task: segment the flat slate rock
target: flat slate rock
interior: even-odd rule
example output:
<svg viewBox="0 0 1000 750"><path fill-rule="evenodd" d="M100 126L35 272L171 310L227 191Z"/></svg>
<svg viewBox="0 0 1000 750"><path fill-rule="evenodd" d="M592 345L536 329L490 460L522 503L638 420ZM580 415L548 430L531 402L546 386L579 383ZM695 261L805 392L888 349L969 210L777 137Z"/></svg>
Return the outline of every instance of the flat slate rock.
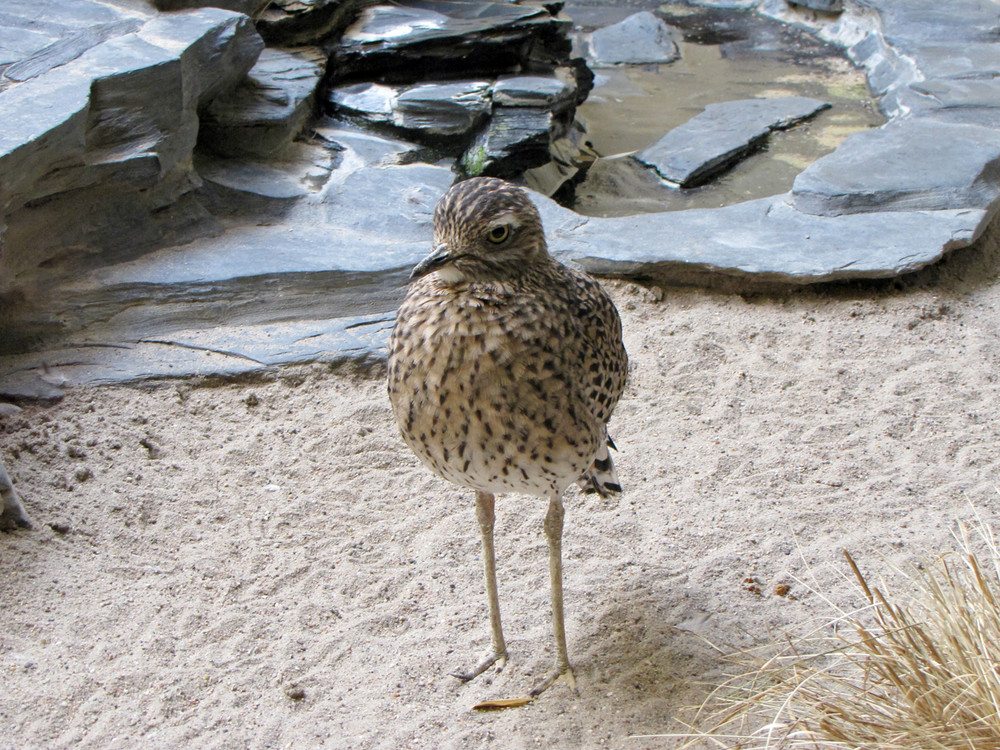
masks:
<svg viewBox="0 0 1000 750"><path fill-rule="evenodd" d="M916 63L923 77L930 79L948 78L957 79L986 79L1000 76L1000 60L995 41L973 41L956 45L950 45L933 42L925 42L907 45L906 52Z"/></svg>
<svg viewBox="0 0 1000 750"><path fill-rule="evenodd" d="M392 199L378 204L401 207L389 219L364 190L384 188L387 178L377 170L358 171L353 182L327 196L330 212L319 205L286 226L242 227L186 247L167 250L81 280L76 291L66 290L66 303L76 310L87 307L87 293L99 282L107 308L90 310L97 320L71 340L42 353L0 358L0 394L23 395L37 390L45 363L74 384L244 372L286 362L382 357L392 313L404 291L409 270L429 250L431 208L450 181L448 170L439 170L440 185L412 179L401 166L389 171L396 184ZM991 212L984 210L903 211L818 217L797 212L783 195L722 208L603 219L583 217L535 194L554 255L596 274L696 282L719 276L786 284L805 284L842 279L893 277L931 264L948 251L971 244L987 224ZM339 217L349 217L349 224L332 224Z"/></svg>
<svg viewBox="0 0 1000 750"><path fill-rule="evenodd" d="M326 101L332 114L357 118L373 124L384 124L391 123L393 106L401 88L368 82L336 86L327 91Z"/></svg>
<svg viewBox="0 0 1000 750"><path fill-rule="evenodd" d="M375 232L384 215L370 207L354 228L306 225L240 228L181 253L166 251L141 262L105 272L108 278L81 280L81 289L98 279L116 289L160 297L160 305L138 310L129 306L108 324L89 327L79 338L45 352L0 358L0 394L24 396L37 391L46 365L73 384L115 382L163 377L238 373L283 363L383 357L394 308L404 292L409 269L428 251L430 240L430 209L440 193L436 187L422 196L403 197L403 212L390 223L398 238L388 243ZM927 266L949 251L973 243L990 219L986 210L905 211L824 217L802 214L789 205L787 194L722 208L603 219L583 217L535 194L554 256L596 274L696 282L721 276L796 285L843 279L891 277ZM265 294L281 300L284 307L259 304ZM376 174L363 177L376 187L380 182ZM381 309L370 309L376 299Z"/></svg>
<svg viewBox="0 0 1000 750"><path fill-rule="evenodd" d="M40 72L72 59L101 40L116 35L108 31L119 31L115 24L129 20L147 20L155 13L137 3L134 8L118 7L92 0L5 0L0 5L0 67L23 64L18 74L8 80L0 75L0 90L12 81L26 80Z"/></svg>
<svg viewBox="0 0 1000 750"><path fill-rule="evenodd" d="M134 32L140 27L145 19L133 18L125 18L117 21L102 23L74 32L62 37L27 57L12 64L3 72L3 77L12 82L24 82L50 70L74 60L93 47L115 37Z"/></svg>
<svg viewBox="0 0 1000 750"><path fill-rule="evenodd" d="M311 127L314 136L328 143L330 147L343 152L341 170L373 166L386 166L417 161L423 147L415 143L376 134L364 129L349 127L345 123L329 119L315 121Z"/></svg>
<svg viewBox="0 0 1000 750"><path fill-rule="evenodd" d="M378 5L365 9L358 20L344 32L343 41L348 47L358 49L364 47L366 51L398 49L440 40L452 40L463 37L471 38L486 31L509 31L521 24L532 23L538 19L547 20L552 17L542 8L491 2L426 0L410 4L390 5ZM463 50L456 50L460 56Z"/></svg>
<svg viewBox="0 0 1000 750"><path fill-rule="evenodd" d="M637 160L654 168L663 179L685 189L703 184L763 146L772 131L788 128L831 106L827 103L804 97L784 97L770 99L757 99L730 101L707 106L703 112L667 134L653 145L635 153Z"/></svg>
<svg viewBox="0 0 1000 750"><path fill-rule="evenodd" d="M410 269L430 250L432 208L455 179L450 169L421 164L352 169L279 224L237 226L217 236L150 253L138 259L97 270L60 289L59 295L77 328L44 352L0 358L0 394L37 398L45 366L55 369L73 385L214 374L229 375L287 362L382 357L394 311L404 294Z"/></svg>
<svg viewBox="0 0 1000 750"><path fill-rule="evenodd" d="M939 260L945 252L972 244L989 222L990 212L978 208L935 211L905 211L822 217L801 213L788 204L788 194L712 209L702 209L612 218L584 218L546 199L536 197L550 241L550 249L563 260L575 262L594 274L694 281L720 276L786 284L806 284L844 279L887 278L916 270Z"/></svg>
<svg viewBox="0 0 1000 750"><path fill-rule="evenodd" d="M396 98L392 121L394 125L402 129L447 136L463 134L470 131L489 114L491 107L490 91L491 85L488 80L416 85L400 92Z"/></svg>
<svg viewBox="0 0 1000 750"><path fill-rule="evenodd" d="M214 215L251 214L256 221L266 216L279 221L299 201L316 194L323 188L342 156L343 148L327 142L320 136L313 142L296 141L268 159L224 158L207 153L196 153L194 165L202 181L197 195Z"/></svg>
<svg viewBox="0 0 1000 750"><path fill-rule="evenodd" d="M97 270L79 280L78 288L113 287L125 284L150 285L171 285L216 283L253 276L309 273L332 270L373 272L400 268L429 252L433 208L439 198L453 182L454 176L449 169L423 164L360 169L327 185L312 203L300 206L284 225L271 224L235 227L220 236L210 237L182 246L148 253L139 259Z"/></svg>
<svg viewBox="0 0 1000 750"><path fill-rule="evenodd" d="M175 329L308 318L334 317L392 310L401 297L409 268L430 251L433 206L455 179L448 168L420 164L374 167L349 165L311 196L286 209L280 221L259 222L259 211L253 223L234 226L221 233L146 254L142 257L91 271L60 287L52 313L64 321L66 339L79 343L133 342L152 332L161 335Z"/></svg>
<svg viewBox="0 0 1000 750"><path fill-rule="evenodd" d="M797 176L792 191L795 208L807 214L834 215L848 213L986 208L994 204L1000 195L997 175L1000 168L1000 131L975 125L945 122L923 116L891 121L881 128L852 134L833 152L813 163Z"/></svg>
<svg viewBox="0 0 1000 750"><path fill-rule="evenodd" d="M672 62L680 57L680 52L671 35L671 29L664 21L649 11L644 11L632 15L616 24L594 31L590 36L588 60L596 67L624 64L663 64Z"/></svg>
<svg viewBox="0 0 1000 750"><path fill-rule="evenodd" d="M495 106L516 107L534 107L545 108L551 111L562 111L576 102L577 86L571 71L565 67L556 71L556 75L550 76L533 75L501 76L492 87L492 101Z"/></svg>
<svg viewBox="0 0 1000 750"><path fill-rule="evenodd" d="M939 78L910 83L896 88L884 97L881 104L888 111L899 113L916 114L952 122L982 125L1000 131L1000 85L993 79Z"/></svg>
<svg viewBox="0 0 1000 750"><path fill-rule="evenodd" d="M46 373L56 372L67 386L108 384L166 378L201 376L233 376L281 365L305 362L329 362L383 359L395 313L388 313L253 325L227 325L177 330L131 342L102 345L66 346L38 354L17 355L0 359L0 396L18 399L49 399L60 396L59 391L45 382Z"/></svg>
<svg viewBox="0 0 1000 750"><path fill-rule="evenodd" d="M891 44L904 44L910 42L948 42L952 43L995 38L998 16L997 5L991 0L950 0L943 2L936 0L878 0L877 7L882 26L882 32Z"/></svg>

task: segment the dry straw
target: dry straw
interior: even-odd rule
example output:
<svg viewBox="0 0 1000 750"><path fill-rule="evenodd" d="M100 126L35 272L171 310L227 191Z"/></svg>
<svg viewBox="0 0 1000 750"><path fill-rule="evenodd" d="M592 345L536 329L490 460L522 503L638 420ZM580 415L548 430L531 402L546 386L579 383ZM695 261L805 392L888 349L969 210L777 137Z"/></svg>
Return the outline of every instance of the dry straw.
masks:
<svg viewBox="0 0 1000 750"><path fill-rule="evenodd" d="M812 635L790 643L769 659L744 653L736 658L743 671L718 688L698 711L682 747L713 747L749 750L796 748L879 750L1000 750L1000 554L990 528L980 521L975 527L980 544L972 544L965 525L958 523L957 550L903 574L908 584L906 593L872 586L846 551L847 561L869 605L858 611L844 614L824 629L830 636Z"/></svg>

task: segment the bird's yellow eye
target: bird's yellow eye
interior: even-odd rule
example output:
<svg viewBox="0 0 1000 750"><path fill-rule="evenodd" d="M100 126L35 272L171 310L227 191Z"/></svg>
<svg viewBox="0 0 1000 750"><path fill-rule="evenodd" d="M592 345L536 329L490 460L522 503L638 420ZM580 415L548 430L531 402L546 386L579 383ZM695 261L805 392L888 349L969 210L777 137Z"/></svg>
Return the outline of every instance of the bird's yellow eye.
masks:
<svg viewBox="0 0 1000 750"><path fill-rule="evenodd" d="M509 226L505 225L499 225L492 228L487 235L490 242L497 244L504 242L508 238L510 231Z"/></svg>

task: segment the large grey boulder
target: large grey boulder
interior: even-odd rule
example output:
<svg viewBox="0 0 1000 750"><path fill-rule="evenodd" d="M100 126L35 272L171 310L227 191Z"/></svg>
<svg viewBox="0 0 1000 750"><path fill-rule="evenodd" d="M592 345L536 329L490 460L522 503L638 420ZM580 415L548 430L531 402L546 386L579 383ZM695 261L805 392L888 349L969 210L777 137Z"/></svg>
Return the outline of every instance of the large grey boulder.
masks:
<svg viewBox="0 0 1000 750"><path fill-rule="evenodd" d="M671 35L671 29L663 20L647 10L633 15L616 24L594 31L590 36L588 58L592 65L599 67L621 64L650 64L674 62L680 55L678 48Z"/></svg>
<svg viewBox="0 0 1000 750"><path fill-rule="evenodd" d="M30 276L39 266L56 264L68 253L135 252L170 237L179 238L200 222L198 208L178 205L198 181L191 169L191 157L197 138L199 113L214 99L239 83L256 60L263 44L246 16L212 7L152 18L136 31L101 42L65 64L0 91L0 109L6 117L0 136L0 210L7 224L0 261L0 277ZM79 254L70 265L84 261Z"/></svg>

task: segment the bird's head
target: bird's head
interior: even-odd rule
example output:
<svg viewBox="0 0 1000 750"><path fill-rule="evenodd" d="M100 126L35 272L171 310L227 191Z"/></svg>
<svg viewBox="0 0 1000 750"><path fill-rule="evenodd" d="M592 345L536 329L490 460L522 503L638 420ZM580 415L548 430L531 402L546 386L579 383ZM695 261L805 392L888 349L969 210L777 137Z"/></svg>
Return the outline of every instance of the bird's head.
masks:
<svg viewBox="0 0 1000 750"><path fill-rule="evenodd" d="M500 179L480 177L458 182L441 199L434 210L434 250L412 270L411 281L435 271L439 278L447 283L502 280L516 277L549 256L538 210L523 190Z"/></svg>

